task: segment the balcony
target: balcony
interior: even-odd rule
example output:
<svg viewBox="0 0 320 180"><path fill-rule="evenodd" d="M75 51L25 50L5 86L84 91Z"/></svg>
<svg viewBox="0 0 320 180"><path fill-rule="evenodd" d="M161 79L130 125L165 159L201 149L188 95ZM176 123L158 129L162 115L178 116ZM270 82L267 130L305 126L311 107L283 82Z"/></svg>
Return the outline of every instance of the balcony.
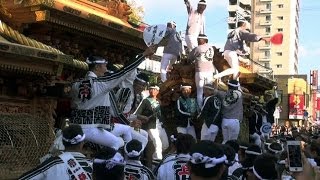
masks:
<svg viewBox="0 0 320 180"><path fill-rule="evenodd" d="M261 21L259 22L260 26L271 26L272 25L271 21Z"/></svg>
<svg viewBox="0 0 320 180"><path fill-rule="evenodd" d="M240 4L241 3L245 5L250 5L251 7L251 0L240 0Z"/></svg>
<svg viewBox="0 0 320 180"><path fill-rule="evenodd" d="M258 74L267 74L272 73L272 70L268 69L264 69L260 68L262 69L257 70Z"/></svg>
<svg viewBox="0 0 320 180"><path fill-rule="evenodd" d="M262 35L260 36L264 38L271 37L271 33L270 32L268 33L263 34L265 35Z"/></svg>
<svg viewBox="0 0 320 180"><path fill-rule="evenodd" d="M260 14L271 14L272 12L272 10L270 9L261 9L260 12Z"/></svg>
<svg viewBox="0 0 320 180"><path fill-rule="evenodd" d="M259 58L259 61L262 62L270 62L271 61L271 57L265 57L263 58Z"/></svg>
<svg viewBox="0 0 320 180"><path fill-rule="evenodd" d="M270 50L271 48L271 46L270 45L266 45L264 46L259 46L259 50Z"/></svg>
<svg viewBox="0 0 320 180"><path fill-rule="evenodd" d="M260 2L272 2L272 0L260 0Z"/></svg>
<svg viewBox="0 0 320 180"><path fill-rule="evenodd" d="M227 9L228 9L229 12L234 12L238 10L238 6L240 8L239 6L235 5L229 5Z"/></svg>

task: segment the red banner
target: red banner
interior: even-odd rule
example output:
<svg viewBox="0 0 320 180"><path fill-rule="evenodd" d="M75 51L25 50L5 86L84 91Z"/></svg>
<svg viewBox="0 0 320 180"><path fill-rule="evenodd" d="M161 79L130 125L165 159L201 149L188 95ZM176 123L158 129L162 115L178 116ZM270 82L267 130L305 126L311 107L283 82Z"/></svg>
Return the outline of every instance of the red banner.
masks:
<svg viewBox="0 0 320 180"><path fill-rule="evenodd" d="M320 109L320 99L319 96L316 100L316 108L315 109L319 111Z"/></svg>
<svg viewBox="0 0 320 180"><path fill-rule="evenodd" d="M306 96L302 95L289 94L289 119L303 119L305 102L305 97Z"/></svg>

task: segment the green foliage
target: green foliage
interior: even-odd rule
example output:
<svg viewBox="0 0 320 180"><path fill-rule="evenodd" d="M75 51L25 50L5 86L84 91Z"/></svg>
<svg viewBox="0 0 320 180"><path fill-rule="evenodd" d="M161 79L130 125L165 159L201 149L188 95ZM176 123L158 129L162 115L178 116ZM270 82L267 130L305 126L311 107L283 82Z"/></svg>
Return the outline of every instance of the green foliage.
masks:
<svg viewBox="0 0 320 180"><path fill-rule="evenodd" d="M143 21L144 15L144 10L143 6L139 4L134 0L128 0L127 2L128 4L131 8L132 12L129 16L129 20L130 22L135 24L138 25Z"/></svg>

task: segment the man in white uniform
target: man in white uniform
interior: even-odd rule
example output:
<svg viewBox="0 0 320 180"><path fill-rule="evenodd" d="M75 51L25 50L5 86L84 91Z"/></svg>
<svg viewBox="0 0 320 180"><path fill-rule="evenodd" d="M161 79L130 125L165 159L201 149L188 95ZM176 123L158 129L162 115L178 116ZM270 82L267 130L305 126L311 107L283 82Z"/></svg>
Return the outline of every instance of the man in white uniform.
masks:
<svg viewBox="0 0 320 180"><path fill-rule="evenodd" d="M154 175L150 169L145 166L141 163L140 158L142 154L143 148L141 143L137 140L132 140L126 144L124 148L125 153L126 157L126 163L124 171L125 175L125 179L132 180L130 179L141 180L148 180L155 179Z"/></svg>
<svg viewBox="0 0 320 180"><path fill-rule="evenodd" d="M101 145L118 149L125 144L122 139L115 136L109 131L113 131L113 125L110 120L111 117L110 112L110 106L111 106L109 93L123 81L130 78L135 77L136 69L145 58L145 57L153 54L156 49L152 46L145 50L143 54L137 56L134 62L115 73L105 76L107 62L105 59L98 57L92 57L87 59L87 63L89 64L89 71L85 79L75 82L72 87L72 93L73 109L71 123L80 124L86 136L86 140Z"/></svg>
<svg viewBox="0 0 320 180"><path fill-rule="evenodd" d="M51 180L61 179L66 180L71 180L75 179L80 180L92 180L92 162L85 157L81 152L84 143L83 142L85 138L85 134L83 133L82 128L78 125L72 125L62 130L62 139L65 150L61 155L52 157L46 160L34 169L26 173L19 178L21 180L44 180L42 179Z"/></svg>
<svg viewBox="0 0 320 180"><path fill-rule="evenodd" d="M195 62L195 80L197 88L197 102L199 107L202 107L203 101L203 88L204 84L208 84L212 83L213 79L213 75L215 71L215 68L213 64L214 51L212 47L208 43L208 39L206 35L202 34L200 34L198 38L198 46L191 51L188 57L188 59Z"/></svg>
<svg viewBox="0 0 320 180"><path fill-rule="evenodd" d="M197 40L199 34L204 34L205 32L205 17L203 13L206 8L206 2L205 0L201 0L199 1L197 9L194 9L190 4L189 0L184 0L185 3L187 8L188 15L188 19L186 31L185 41L186 41L189 52L193 50L198 45Z"/></svg>
<svg viewBox="0 0 320 180"><path fill-rule="evenodd" d="M195 139L189 134L178 134L176 142L176 150L177 148L176 154L173 154L169 157L163 160L156 171L157 175L157 180L178 180L189 179L190 177L190 172L188 168L188 162L190 159L190 155L189 155L191 147L195 144Z"/></svg>

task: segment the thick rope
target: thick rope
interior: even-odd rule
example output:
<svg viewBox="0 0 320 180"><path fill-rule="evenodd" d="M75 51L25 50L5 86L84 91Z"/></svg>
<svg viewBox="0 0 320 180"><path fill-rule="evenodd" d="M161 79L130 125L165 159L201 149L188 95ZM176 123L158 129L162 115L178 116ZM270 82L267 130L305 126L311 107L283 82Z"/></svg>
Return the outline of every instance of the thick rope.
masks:
<svg viewBox="0 0 320 180"><path fill-rule="evenodd" d="M33 39L27 37L17 31L12 29L11 27L7 26L4 22L0 21L0 34L10 38L18 42L19 44L44 50L50 51L56 54L66 55L64 53L57 49L50 46L44 44ZM88 69L88 65L84 62L79 60L73 59L73 67L86 70Z"/></svg>

